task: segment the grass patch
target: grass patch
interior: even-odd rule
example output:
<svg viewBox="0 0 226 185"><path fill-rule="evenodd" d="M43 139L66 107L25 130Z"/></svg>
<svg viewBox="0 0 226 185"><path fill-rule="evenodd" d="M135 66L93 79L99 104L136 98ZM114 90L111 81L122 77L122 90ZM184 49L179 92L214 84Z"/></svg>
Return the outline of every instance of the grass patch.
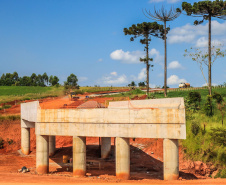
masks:
<svg viewBox="0 0 226 185"><path fill-rule="evenodd" d="M4 106L0 106L0 110L11 108L11 105L2 105Z"/></svg>
<svg viewBox="0 0 226 185"><path fill-rule="evenodd" d="M120 94L107 95L104 97L129 97L130 99L134 97L135 96L144 95L145 93L145 92L141 90L139 88L126 92L118 93Z"/></svg>
<svg viewBox="0 0 226 185"><path fill-rule="evenodd" d="M5 121L6 120L11 121L20 120L21 119L20 115L10 115L4 116L0 115L0 121Z"/></svg>
<svg viewBox="0 0 226 185"><path fill-rule="evenodd" d="M39 99L49 97L54 97L63 95L63 87L48 87L30 86L0 86L0 103L5 103L15 101L19 101L35 99Z"/></svg>
<svg viewBox="0 0 226 185"><path fill-rule="evenodd" d="M113 91L117 90L128 89L128 87L80 87L79 90L81 90L83 92L93 93L94 92L109 91Z"/></svg>

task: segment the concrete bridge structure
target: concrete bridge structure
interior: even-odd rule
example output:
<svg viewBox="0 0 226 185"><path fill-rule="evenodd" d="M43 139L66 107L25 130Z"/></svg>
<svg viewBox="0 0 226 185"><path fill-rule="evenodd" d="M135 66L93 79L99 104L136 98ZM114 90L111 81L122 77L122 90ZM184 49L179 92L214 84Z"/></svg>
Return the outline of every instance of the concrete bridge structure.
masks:
<svg viewBox="0 0 226 185"><path fill-rule="evenodd" d="M30 146L30 128L35 127L36 141L36 170L38 174L44 174L49 172L49 155L54 154L55 148L55 136L73 136L73 176L85 176L86 172L86 137L102 137L101 155L104 159L111 150L111 137L116 137L116 178L129 179L130 175L130 147L129 138L164 138L163 146L164 174L164 180L171 180L178 179L179 175L179 164L178 139L186 139L185 107L183 98L168 98L166 99L138 100L129 101L111 102L108 108L86 109L40 109L38 101L21 104L21 149L24 154L28 155Z"/></svg>

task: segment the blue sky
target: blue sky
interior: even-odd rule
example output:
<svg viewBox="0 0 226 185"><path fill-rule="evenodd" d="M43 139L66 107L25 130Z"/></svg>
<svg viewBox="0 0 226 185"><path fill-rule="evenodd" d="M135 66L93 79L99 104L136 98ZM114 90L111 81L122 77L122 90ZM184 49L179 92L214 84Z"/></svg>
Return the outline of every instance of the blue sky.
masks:
<svg viewBox="0 0 226 185"><path fill-rule="evenodd" d="M49 75L55 75L59 77L62 84L72 72L78 77L80 86L91 86L95 85L106 86L124 86L129 84L133 80L137 83L145 80L145 65L138 60L144 55L144 46L139 43L139 38L130 43L130 36L125 36L123 32L123 28L128 28L133 24L145 22L153 22L153 20L146 18L142 12L142 9L147 9L153 11L155 5L156 10L164 4L165 8L170 8L170 6L181 7L182 0L31 0L0 0L0 76L4 73L12 73L16 70L20 76L28 75L29 77L32 73L41 74L45 72ZM208 38L207 33L208 31L207 22L198 26L193 25L195 18L182 15L173 21L167 23L171 30L168 35L168 76L168 86L173 87L178 87L179 82L188 82L195 87L201 86L206 83L197 64L190 59L183 56L185 49L194 48L205 48ZM151 56L154 60L154 68L150 69L150 83L151 87L160 86L162 87L164 83L163 69L164 55L164 45L163 40L153 37L150 46L150 52ZM221 58L214 63L212 69L212 83L218 85L226 81L226 58ZM212 39L215 44L225 44L226 40L225 34L226 26L226 21L218 19L213 19ZM204 65L204 72L207 77L207 69ZM196 1L188 1L192 3Z"/></svg>

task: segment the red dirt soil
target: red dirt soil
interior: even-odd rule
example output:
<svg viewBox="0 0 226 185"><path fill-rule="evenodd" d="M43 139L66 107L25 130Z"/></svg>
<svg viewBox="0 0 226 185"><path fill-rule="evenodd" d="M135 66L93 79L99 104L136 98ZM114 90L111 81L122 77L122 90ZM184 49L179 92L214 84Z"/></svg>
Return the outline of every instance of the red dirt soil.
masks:
<svg viewBox="0 0 226 185"><path fill-rule="evenodd" d="M20 128L20 121L2 121L0 124L0 136L4 141L4 148L0 150L0 184L23 184L21 183L60 184L65 183L70 184L75 183L88 184L92 183L99 184L115 184L119 182L123 182L123 184L226 184L226 179L220 179L214 180L202 174L203 169L196 170L194 163L185 159L182 152L181 147L179 152L180 168L180 180L174 181L162 181L163 169L163 139L140 139L130 140L131 148L131 180L127 181L121 180L115 178L114 143L114 139L112 137L112 148L111 157L107 160L102 162L104 169L98 169L95 165L87 169L87 177L81 178L76 178L72 176L72 166L69 164L62 164L62 159L63 155L67 155L72 158L72 137L56 136L56 146L57 150L55 155L50 158L50 173L47 175L39 175L35 174L36 167L35 163L36 159L36 145L35 130L31 128L30 141L30 155L26 156L18 152L20 148L21 131ZM91 99L86 99L74 101L70 101L67 97L61 98L48 98L40 101L41 108L75 108L86 101L96 101L103 104L112 99L99 97ZM99 138L92 138L90 137L86 139L87 143L87 159L99 160ZM5 115L20 114L20 105L13 105L11 108L6 110ZM18 169L20 169L25 166L31 170L27 173L18 173ZM14 143L10 143L11 139Z"/></svg>

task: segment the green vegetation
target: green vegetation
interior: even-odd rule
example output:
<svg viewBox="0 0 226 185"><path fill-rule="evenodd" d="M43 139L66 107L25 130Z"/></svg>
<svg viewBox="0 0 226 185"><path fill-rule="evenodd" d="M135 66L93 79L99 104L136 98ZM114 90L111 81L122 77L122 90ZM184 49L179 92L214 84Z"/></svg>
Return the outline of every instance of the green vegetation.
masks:
<svg viewBox="0 0 226 185"><path fill-rule="evenodd" d="M31 86L0 86L0 103L3 103L22 100L39 99L49 97L54 97L58 96L63 95L63 87L49 87Z"/></svg>
<svg viewBox="0 0 226 185"><path fill-rule="evenodd" d="M40 86L44 87L49 85L53 86L55 85L59 85L59 78L56 76L52 76L52 74L49 78L48 76L45 72L43 75L38 74L37 76L35 73L32 73L32 75L30 77L28 76L19 77L18 73L16 72L12 73L7 73L5 74L3 73L0 79L0 86Z"/></svg>
<svg viewBox="0 0 226 185"><path fill-rule="evenodd" d="M0 114L0 121L6 121L4 120L12 121L19 120L22 118L18 115L14 115L2 116Z"/></svg>
<svg viewBox="0 0 226 185"><path fill-rule="evenodd" d="M104 97L127 97L131 99L132 98L136 96L142 95L146 94L146 93L138 88L135 89L127 92L118 93L120 94L107 95Z"/></svg>
<svg viewBox="0 0 226 185"><path fill-rule="evenodd" d="M93 93L97 92L108 91L113 91L117 90L128 89L128 87L100 87L94 86L96 87L82 87L78 88L84 93L85 92L92 93L93 91Z"/></svg>

